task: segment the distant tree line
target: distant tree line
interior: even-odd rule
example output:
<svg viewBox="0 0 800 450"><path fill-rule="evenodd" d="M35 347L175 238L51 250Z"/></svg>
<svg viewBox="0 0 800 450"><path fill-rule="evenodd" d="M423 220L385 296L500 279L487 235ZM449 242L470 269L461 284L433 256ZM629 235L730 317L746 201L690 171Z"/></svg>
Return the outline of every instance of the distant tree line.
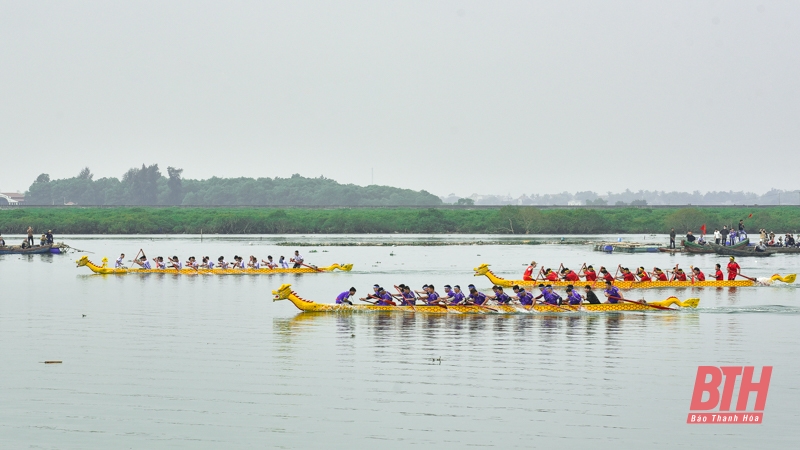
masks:
<svg viewBox="0 0 800 450"><path fill-rule="evenodd" d="M327 178L307 178L296 174L289 178L212 178L204 180L182 179L182 169L167 167L167 177L160 172L158 164L129 169L121 178L95 178L87 166L74 178L51 180L48 174L40 174L27 191L25 201L26 205L59 205L66 204L107 206L114 205L135 205L252 206L292 205L297 206L433 206L443 204L440 198L427 192L376 185L364 187L351 184L342 184Z"/></svg>

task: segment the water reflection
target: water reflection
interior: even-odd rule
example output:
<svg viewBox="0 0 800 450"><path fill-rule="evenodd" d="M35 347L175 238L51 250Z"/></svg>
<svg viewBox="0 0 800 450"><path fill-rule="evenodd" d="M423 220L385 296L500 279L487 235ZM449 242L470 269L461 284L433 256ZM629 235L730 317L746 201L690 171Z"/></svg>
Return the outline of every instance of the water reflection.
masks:
<svg viewBox="0 0 800 450"><path fill-rule="evenodd" d="M592 336L604 333L608 342L612 345L616 339L625 337L621 334L630 329L640 330L650 327L672 329L679 327L683 331L699 326L700 312L688 312L674 313L639 313L567 314L481 315L476 314L444 315L379 312L347 314L339 314L307 312L299 313L290 318L273 318L273 328L277 334L293 334L310 332L330 322L335 323L336 334L343 338L350 338L358 331L369 334L380 342L417 337L426 340L432 340L445 336L451 338L465 335L490 335L495 339L512 336L523 336L532 331L538 331L542 341L547 341L553 337L562 334L567 337Z"/></svg>

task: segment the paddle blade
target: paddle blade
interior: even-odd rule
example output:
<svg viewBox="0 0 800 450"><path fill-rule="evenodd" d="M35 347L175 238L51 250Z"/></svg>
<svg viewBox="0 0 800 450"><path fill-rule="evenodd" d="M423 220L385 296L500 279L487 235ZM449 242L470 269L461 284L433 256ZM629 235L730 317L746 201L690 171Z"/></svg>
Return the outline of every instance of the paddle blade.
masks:
<svg viewBox="0 0 800 450"><path fill-rule="evenodd" d="M686 308L697 308L699 304L700 299L698 298L689 298L680 303L680 306Z"/></svg>
<svg viewBox="0 0 800 450"><path fill-rule="evenodd" d="M774 274L770 279L774 281L777 280L781 281L785 283L794 283L796 279L796 274L789 274L785 276L782 276L778 274Z"/></svg>

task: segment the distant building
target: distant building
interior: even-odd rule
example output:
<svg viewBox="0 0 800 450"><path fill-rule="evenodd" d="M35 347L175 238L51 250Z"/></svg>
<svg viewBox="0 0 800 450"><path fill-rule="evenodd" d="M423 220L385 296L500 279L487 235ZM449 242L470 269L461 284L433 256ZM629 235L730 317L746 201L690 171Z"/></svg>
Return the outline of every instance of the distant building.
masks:
<svg viewBox="0 0 800 450"><path fill-rule="evenodd" d="M18 193L0 193L0 206L7 206L5 205L17 206L24 203L24 198L25 200L24 194Z"/></svg>

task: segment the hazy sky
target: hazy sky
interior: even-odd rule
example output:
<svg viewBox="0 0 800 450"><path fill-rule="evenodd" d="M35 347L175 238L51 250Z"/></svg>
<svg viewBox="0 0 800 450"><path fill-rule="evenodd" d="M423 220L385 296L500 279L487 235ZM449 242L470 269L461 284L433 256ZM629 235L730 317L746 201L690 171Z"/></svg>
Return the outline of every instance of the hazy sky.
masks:
<svg viewBox="0 0 800 450"><path fill-rule="evenodd" d="M40 172L59 178L74 176L87 164L97 176L121 176L129 167L155 163L185 168L184 178L322 175L345 183L368 184L373 166L376 183L446 194L522 194L588 190L738 190L797 189L800 155L800 2L599 1L417 1L257 1L57 2L0 0L0 191L25 190Z"/></svg>

